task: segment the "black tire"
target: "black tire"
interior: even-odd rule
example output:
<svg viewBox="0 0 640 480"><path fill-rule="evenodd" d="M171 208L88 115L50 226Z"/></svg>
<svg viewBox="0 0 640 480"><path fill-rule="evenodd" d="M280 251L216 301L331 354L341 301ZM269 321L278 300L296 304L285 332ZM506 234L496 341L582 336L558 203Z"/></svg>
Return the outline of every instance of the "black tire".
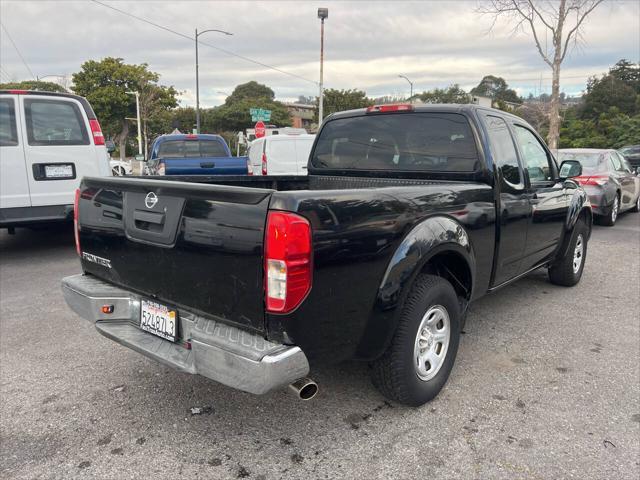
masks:
<svg viewBox="0 0 640 480"><path fill-rule="evenodd" d="M548 270L548 272L551 283L564 286L575 286L580 280L583 273L587 255L588 233L588 228L583 220L579 218L571 234L571 238L567 249L564 256L556 261ZM577 251L577 246L579 241L583 242L580 257L580 264L577 270L574 267L574 256Z"/></svg>
<svg viewBox="0 0 640 480"><path fill-rule="evenodd" d="M372 382L381 393L389 399L410 406L420 406L434 398L444 386L452 369L457 352L460 338L460 305L455 291L449 282L438 276L422 274L416 279L403 308L398 326L393 339L386 352L372 364ZM449 343L440 366L433 378L422 380L418 375L414 359L414 352L418 331L425 315L431 308L440 306L445 309L449 319Z"/></svg>
<svg viewBox="0 0 640 480"><path fill-rule="evenodd" d="M633 212L640 212L640 195L639 195L636 201L635 206L630 210Z"/></svg>
<svg viewBox="0 0 640 480"><path fill-rule="evenodd" d="M615 223L620 212L620 196L617 192L608 214L600 217L600 224L607 226L611 226L615 225Z"/></svg>

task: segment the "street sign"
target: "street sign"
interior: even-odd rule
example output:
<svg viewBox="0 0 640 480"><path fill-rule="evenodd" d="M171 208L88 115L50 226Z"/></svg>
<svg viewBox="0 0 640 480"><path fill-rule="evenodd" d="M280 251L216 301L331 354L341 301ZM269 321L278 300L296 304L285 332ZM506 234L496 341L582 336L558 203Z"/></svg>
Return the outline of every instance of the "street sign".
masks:
<svg viewBox="0 0 640 480"><path fill-rule="evenodd" d="M265 126L264 122L260 121L258 121L255 125L254 130L255 128L255 134L256 138L260 138L264 137L266 133Z"/></svg>
<svg viewBox="0 0 640 480"><path fill-rule="evenodd" d="M262 121L268 122L271 118L271 113L273 113L269 110L258 108L252 108L249 110L253 122Z"/></svg>

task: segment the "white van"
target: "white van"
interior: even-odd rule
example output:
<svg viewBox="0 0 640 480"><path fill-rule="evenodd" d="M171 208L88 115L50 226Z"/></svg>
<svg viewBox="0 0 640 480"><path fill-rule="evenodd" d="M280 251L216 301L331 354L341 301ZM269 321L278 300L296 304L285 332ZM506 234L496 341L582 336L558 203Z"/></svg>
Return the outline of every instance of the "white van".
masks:
<svg viewBox="0 0 640 480"><path fill-rule="evenodd" d="M9 229L11 233L15 226L26 226L34 223L72 220L72 216L75 190L83 176L111 176L111 171L104 137L97 119L87 99L72 94L17 90L0 90L0 227Z"/></svg>
<svg viewBox="0 0 640 480"><path fill-rule="evenodd" d="M308 158L316 135L302 134L300 135L273 135L257 139L251 142L248 153L252 175L306 175Z"/></svg>

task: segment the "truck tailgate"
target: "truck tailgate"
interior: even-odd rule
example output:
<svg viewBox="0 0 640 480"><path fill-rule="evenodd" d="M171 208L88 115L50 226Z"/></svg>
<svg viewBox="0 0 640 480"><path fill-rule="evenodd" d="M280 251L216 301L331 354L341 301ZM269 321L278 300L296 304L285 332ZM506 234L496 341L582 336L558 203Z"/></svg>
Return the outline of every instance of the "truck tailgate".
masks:
<svg viewBox="0 0 640 480"><path fill-rule="evenodd" d="M84 178L80 187L79 210L79 235L82 263L85 272L168 305L200 313L260 332L265 332L263 297L263 236L269 201L274 190L137 178Z"/></svg>
<svg viewBox="0 0 640 480"><path fill-rule="evenodd" d="M194 158L186 157L184 158L167 158L163 159L166 170L166 175L247 175L247 157L200 157Z"/></svg>

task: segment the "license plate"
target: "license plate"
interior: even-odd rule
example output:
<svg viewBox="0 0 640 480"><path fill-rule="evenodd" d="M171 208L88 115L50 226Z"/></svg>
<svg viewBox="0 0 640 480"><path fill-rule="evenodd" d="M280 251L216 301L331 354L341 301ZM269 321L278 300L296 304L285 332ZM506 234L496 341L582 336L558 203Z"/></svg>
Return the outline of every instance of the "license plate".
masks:
<svg viewBox="0 0 640 480"><path fill-rule="evenodd" d="M175 341L177 329L177 312L166 306L151 301L141 300L141 309L140 326L143 330L170 341Z"/></svg>
<svg viewBox="0 0 640 480"><path fill-rule="evenodd" d="M72 165L45 165L45 174L46 178L73 178L73 169Z"/></svg>

